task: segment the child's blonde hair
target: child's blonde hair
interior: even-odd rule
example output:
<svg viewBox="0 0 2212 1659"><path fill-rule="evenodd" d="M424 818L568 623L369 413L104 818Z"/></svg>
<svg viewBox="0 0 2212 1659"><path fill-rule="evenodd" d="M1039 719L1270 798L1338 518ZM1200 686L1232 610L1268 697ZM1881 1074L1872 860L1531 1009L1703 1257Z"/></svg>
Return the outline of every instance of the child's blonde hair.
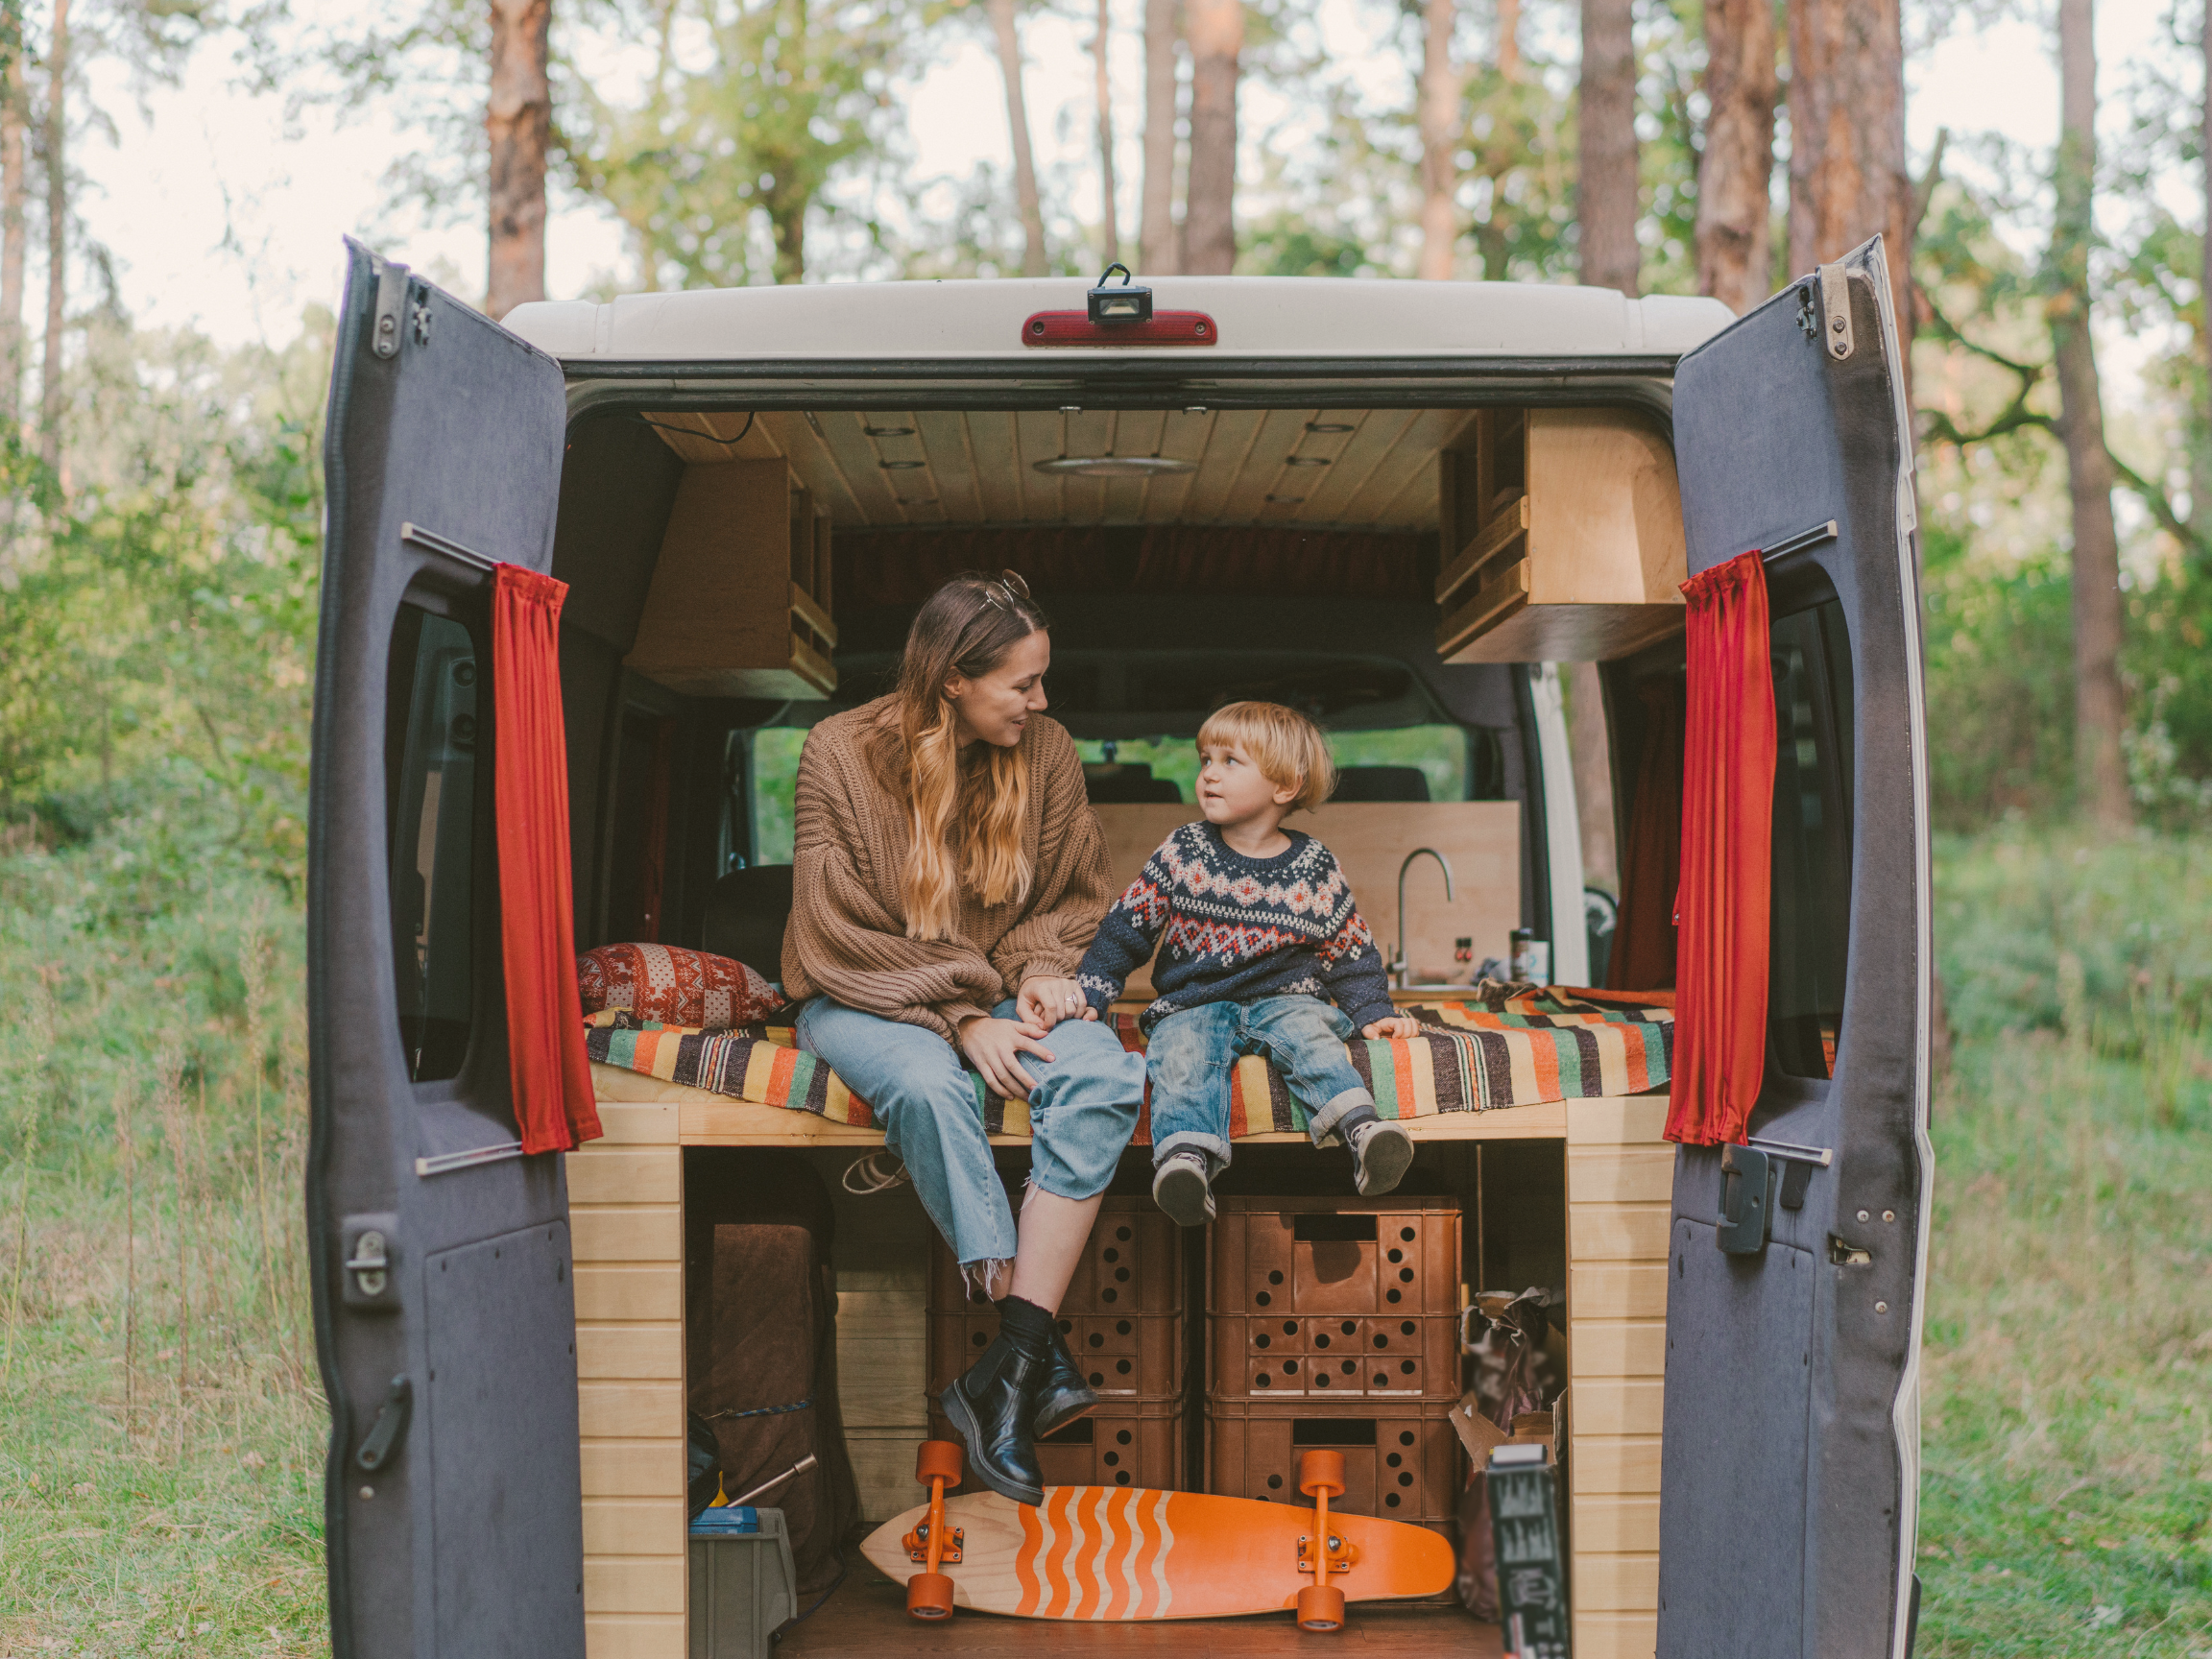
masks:
<svg viewBox="0 0 2212 1659"><path fill-rule="evenodd" d="M1289 708L1269 702L1245 701L1229 704L1214 711L1200 728L1196 741L1201 748L1211 744L1233 744L1243 749L1276 787L1297 789L1290 810L1316 808L1328 799L1335 786L1335 770L1324 734L1310 718Z"/></svg>

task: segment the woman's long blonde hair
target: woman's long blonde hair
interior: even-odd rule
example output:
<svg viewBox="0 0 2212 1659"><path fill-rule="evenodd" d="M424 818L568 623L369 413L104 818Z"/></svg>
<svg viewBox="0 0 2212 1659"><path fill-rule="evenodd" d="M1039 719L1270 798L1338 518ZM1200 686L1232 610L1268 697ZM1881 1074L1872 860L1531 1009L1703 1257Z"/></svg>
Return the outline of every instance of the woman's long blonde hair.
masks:
<svg viewBox="0 0 2212 1659"><path fill-rule="evenodd" d="M917 940L948 940L956 930L963 886L991 906L1027 898L1034 874L1022 838L1029 793L1028 758L1022 749L979 742L964 765L954 709L944 690L952 673L975 680L998 668L1016 643L1049 625L1020 576L1008 569L997 577L967 571L950 579L924 604L911 626L895 692L895 723L880 733L876 760L887 785L908 801L912 843L902 886L907 937Z"/></svg>

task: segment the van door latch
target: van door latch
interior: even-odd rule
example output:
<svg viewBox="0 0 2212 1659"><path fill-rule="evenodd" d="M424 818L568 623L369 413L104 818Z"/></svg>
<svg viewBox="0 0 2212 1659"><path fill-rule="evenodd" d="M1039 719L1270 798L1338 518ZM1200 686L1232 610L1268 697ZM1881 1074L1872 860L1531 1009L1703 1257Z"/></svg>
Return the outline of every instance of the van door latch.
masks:
<svg viewBox="0 0 2212 1659"><path fill-rule="evenodd" d="M1776 1163L1764 1151L1745 1145L1723 1145L1721 1212L1715 1239L1721 1252L1742 1255L1759 1255L1767 1240L1775 1197Z"/></svg>
<svg viewBox="0 0 2212 1659"><path fill-rule="evenodd" d="M388 1396L355 1456L356 1463L363 1471L373 1473L379 1469L395 1455L405 1432L411 1411L411 1382L404 1374L394 1378Z"/></svg>
<svg viewBox="0 0 2212 1659"><path fill-rule="evenodd" d="M342 1222L340 1274L342 1303L348 1308L368 1310L397 1310L397 1216L393 1213L349 1215Z"/></svg>

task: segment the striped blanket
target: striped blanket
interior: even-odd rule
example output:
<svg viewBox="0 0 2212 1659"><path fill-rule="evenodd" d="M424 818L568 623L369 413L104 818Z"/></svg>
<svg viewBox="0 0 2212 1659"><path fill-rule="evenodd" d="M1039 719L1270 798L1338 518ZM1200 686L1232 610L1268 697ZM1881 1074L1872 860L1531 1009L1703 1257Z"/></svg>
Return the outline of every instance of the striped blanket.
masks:
<svg viewBox="0 0 2212 1659"><path fill-rule="evenodd" d="M1671 992L1620 993L1484 983L1463 998L1404 1007L1425 1026L1414 1039L1350 1042L1351 1062L1374 1092L1381 1116L1399 1118L1646 1092L1668 1083L1673 1033ZM771 1024L714 1031L658 1024L619 1009L587 1019L587 1049L591 1061L753 1102L815 1113L836 1123L876 1128L871 1111L821 1060L797 1048L791 1026ZM1255 1055L1241 1060L1232 1072L1232 1136L1306 1130L1308 1118L1278 1071ZM996 1097L972 1073L980 1116L989 1133L1026 1136L1031 1130L1026 1103ZM1145 1046L1133 1013L1108 1016L1127 1049ZM1141 1120L1136 1140L1148 1143L1148 1113Z"/></svg>

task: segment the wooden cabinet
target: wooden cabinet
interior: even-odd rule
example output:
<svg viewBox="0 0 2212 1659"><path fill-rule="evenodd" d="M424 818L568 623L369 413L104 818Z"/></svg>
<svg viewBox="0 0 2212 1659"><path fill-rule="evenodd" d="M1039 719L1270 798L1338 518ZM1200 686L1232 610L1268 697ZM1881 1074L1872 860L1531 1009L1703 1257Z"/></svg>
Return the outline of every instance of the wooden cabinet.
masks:
<svg viewBox="0 0 2212 1659"><path fill-rule="evenodd" d="M1436 593L1442 612L1437 649L1447 661L1601 661L1625 656L1681 626L1686 552L1675 468L1669 442L1657 427L1630 412L1606 409L1482 410L1460 445L1440 454L1441 563Z"/></svg>
<svg viewBox="0 0 2212 1659"><path fill-rule="evenodd" d="M781 458L688 466L681 479L628 667L671 690L696 696L803 699L826 696L834 687L830 519Z"/></svg>

